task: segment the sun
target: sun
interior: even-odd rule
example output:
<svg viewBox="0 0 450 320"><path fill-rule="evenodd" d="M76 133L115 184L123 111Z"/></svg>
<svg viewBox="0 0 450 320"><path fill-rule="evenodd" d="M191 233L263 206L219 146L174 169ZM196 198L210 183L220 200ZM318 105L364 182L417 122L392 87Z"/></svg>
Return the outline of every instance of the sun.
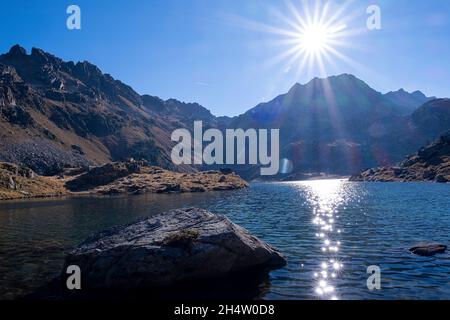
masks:
<svg viewBox="0 0 450 320"><path fill-rule="evenodd" d="M343 63L356 71L363 69L363 66L343 53L358 48L358 41L352 41L350 37L358 36L364 33L363 29L350 28L349 25L354 25L354 20L358 19L361 13L347 12L353 0L345 0L339 5L332 1L310 1L306 0L293 2L289 0L285 0L286 10L282 12L277 7L270 11L274 19L273 25L242 19L233 20L233 23L240 23L245 27L260 32L269 33L277 36L271 41L271 45L281 52L267 60L266 66L270 67L281 64L282 76L295 72L294 76L295 80L301 77L308 78L315 76L326 76L328 67L336 68Z"/></svg>
<svg viewBox="0 0 450 320"><path fill-rule="evenodd" d="M306 27L303 31L298 34L299 48L310 54L318 54L322 53L326 51L330 44L330 40L332 36L332 32L326 26L322 25L311 25Z"/></svg>
<svg viewBox="0 0 450 320"><path fill-rule="evenodd" d="M345 56L339 51L339 47L348 46L347 38L353 33L347 27L348 18L344 15L342 10L331 10L332 3L328 2L321 6L320 1L317 1L315 8L310 8L308 3L304 2L301 9L294 6L291 2L287 1L288 7L293 19L280 15L281 20L288 24L289 29L284 29L280 33L284 38L283 42L289 46L282 55L284 61L288 61L290 68L296 64L298 65L299 72L304 73L305 69L315 69L317 73L326 74L325 65L328 63L334 63L339 60L350 61L350 59ZM328 14L332 11L336 12L332 15Z"/></svg>

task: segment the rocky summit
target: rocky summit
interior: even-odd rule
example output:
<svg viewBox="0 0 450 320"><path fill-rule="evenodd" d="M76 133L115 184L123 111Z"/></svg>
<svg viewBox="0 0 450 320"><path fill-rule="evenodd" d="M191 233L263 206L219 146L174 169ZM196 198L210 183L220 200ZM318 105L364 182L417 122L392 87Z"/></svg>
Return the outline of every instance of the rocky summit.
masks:
<svg viewBox="0 0 450 320"><path fill-rule="evenodd" d="M352 177L350 180L355 181L373 181L390 182L425 181L443 183L450 182L450 132L442 135L439 140L421 149L417 154L407 157L399 166L391 167L385 167L370 169Z"/></svg>
<svg viewBox="0 0 450 320"><path fill-rule="evenodd" d="M76 265L81 269L84 288L92 288L96 289L113 288L128 289L132 288L170 286L187 281L198 281L236 275L240 273L264 269L268 270L283 267L286 263L285 258L274 248L254 236L243 228L235 224L225 217L200 209L191 208L176 210L160 214L128 225L116 227L92 236L72 251L66 258L62 278L68 277L65 272L67 266Z"/></svg>

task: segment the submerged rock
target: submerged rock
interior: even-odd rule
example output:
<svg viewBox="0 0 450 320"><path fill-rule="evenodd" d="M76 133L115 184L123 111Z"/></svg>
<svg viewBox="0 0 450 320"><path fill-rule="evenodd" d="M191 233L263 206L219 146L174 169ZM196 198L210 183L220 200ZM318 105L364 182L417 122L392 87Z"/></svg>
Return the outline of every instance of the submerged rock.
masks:
<svg viewBox="0 0 450 320"><path fill-rule="evenodd" d="M110 288L137 288L170 286L189 281L216 279L254 270L268 270L282 267L287 264L285 258L275 249L252 235L248 231L232 222L224 216L211 213L205 210L192 208L167 212L129 225L117 227L97 234L88 239L66 257L65 266L76 265L81 269L83 285L87 288L97 289ZM63 270L62 277L67 276Z"/></svg>
<svg viewBox="0 0 450 320"><path fill-rule="evenodd" d="M416 246L409 249L410 252L417 255L424 256L432 256L439 253L444 253L448 247L442 244L432 243L421 243Z"/></svg>

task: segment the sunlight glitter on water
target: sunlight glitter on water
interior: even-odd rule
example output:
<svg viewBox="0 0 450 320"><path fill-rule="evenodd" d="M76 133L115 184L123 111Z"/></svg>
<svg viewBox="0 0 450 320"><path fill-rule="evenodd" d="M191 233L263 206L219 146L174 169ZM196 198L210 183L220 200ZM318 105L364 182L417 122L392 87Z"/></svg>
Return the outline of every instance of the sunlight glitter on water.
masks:
<svg viewBox="0 0 450 320"><path fill-rule="evenodd" d="M254 292L256 299L371 299L423 299L434 300L449 297L450 252L429 259L412 255L406 248L432 236L436 242L447 243L450 232L449 185L414 183L357 183L342 181L313 181L309 182L252 183L250 188L234 192L166 195L147 195L123 197L64 199L2 203L0 211L0 299L11 299L38 289L60 274L65 254L91 234L119 224L126 224L150 215L181 207L199 207L225 215L283 253L289 262L286 267L272 271ZM371 265L382 265L382 274L389 278L389 283L384 282L381 290L368 290L366 267ZM333 229L322 231L322 225L312 223L317 216ZM330 246L338 248L337 252L327 250ZM321 269L324 262L328 268ZM334 288L332 293L328 285Z"/></svg>
<svg viewBox="0 0 450 320"><path fill-rule="evenodd" d="M337 214L339 211L340 206L344 204L347 198L343 187L346 181L342 180L321 180L317 181L300 182L296 184L302 191L307 193L309 202L313 209L312 224L318 229L316 234L322 255L322 261L318 263L317 270L314 274L315 279L316 277L314 292L315 296L321 299L337 300L338 296L336 292L335 282L342 273L344 266L338 255L340 249L341 243L340 239L335 236L340 234L341 230L335 230L335 225L337 224L339 216Z"/></svg>

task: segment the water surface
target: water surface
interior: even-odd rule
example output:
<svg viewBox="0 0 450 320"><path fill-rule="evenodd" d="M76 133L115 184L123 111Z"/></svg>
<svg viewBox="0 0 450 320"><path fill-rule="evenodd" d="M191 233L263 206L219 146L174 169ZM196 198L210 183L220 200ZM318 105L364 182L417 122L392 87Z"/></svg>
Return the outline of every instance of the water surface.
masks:
<svg viewBox="0 0 450 320"><path fill-rule="evenodd" d="M410 254L406 249L422 241L434 241L448 244L450 237L450 189L449 185L409 183L357 183L338 180L321 181L278 183L256 183L246 190L197 194L154 195L5 202L0 203L0 299L12 299L28 293L45 284L60 273L64 256L74 246L91 234L103 229L175 208L196 206L224 214L256 235L279 249L288 258L288 266L270 273L269 281L260 292L263 299L450 299L450 257L448 253L431 257L419 257ZM376 265L381 269L381 290L370 291L367 287L367 266Z"/></svg>

